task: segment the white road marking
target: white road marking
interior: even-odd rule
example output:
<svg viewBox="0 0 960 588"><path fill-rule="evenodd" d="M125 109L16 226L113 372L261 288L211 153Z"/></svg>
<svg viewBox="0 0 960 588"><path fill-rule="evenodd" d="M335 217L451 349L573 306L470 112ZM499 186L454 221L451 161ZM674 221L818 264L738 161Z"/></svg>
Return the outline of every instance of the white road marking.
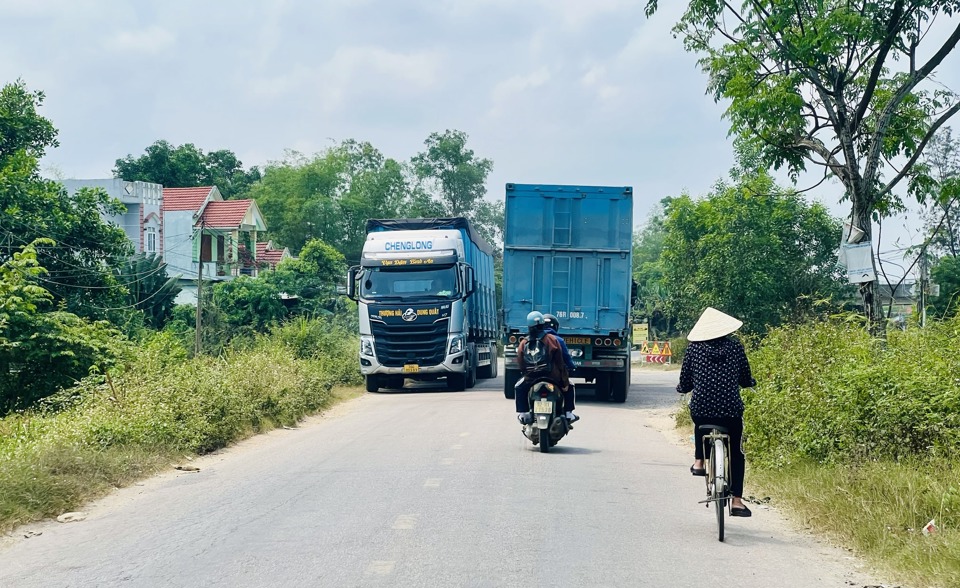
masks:
<svg viewBox="0 0 960 588"><path fill-rule="evenodd" d="M396 530L400 530L413 529L416 525L418 515L414 514L405 514L398 516L393 525L392 528Z"/></svg>
<svg viewBox="0 0 960 588"><path fill-rule="evenodd" d="M390 561L376 560L371 562L366 571L366 575L374 575L383 576L391 574L395 565L396 561Z"/></svg>

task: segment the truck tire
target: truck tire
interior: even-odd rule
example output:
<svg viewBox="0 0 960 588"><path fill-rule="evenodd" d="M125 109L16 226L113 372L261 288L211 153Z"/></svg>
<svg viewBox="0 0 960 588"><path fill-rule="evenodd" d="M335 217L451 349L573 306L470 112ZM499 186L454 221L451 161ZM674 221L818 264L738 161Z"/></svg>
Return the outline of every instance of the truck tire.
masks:
<svg viewBox="0 0 960 588"><path fill-rule="evenodd" d="M504 395L506 399L515 399L515 385L520 378L520 374L519 370L514 370L506 369L504 377Z"/></svg>
<svg viewBox="0 0 960 588"><path fill-rule="evenodd" d="M596 374L595 385L595 400L600 401L609 401L611 396L612 389L611 388L612 381L611 374L607 372L600 372Z"/></svg>
<svg viewBox="0 0 960 588"><path fill-rule="evenodd" d="M465 388L469 389L474 388L477 382L477 353L475 344L468 344L468 351L467 358L468 362L466 372Z"/></svg>
<svg viewBox="0 0 960 588"><path fill-rule="evenodd" d="M466 374L460 373L451 373L446 376L447 382L447 387L449 391L464 391L466 388Z"/></svg>
<svg viewBox="0 0 960 588"><path fill-rule="evenodd" d="M497 346L492 344L490 346L491 350L490 365L478 366L477 373L479 379L489 379L496 378L498 374L497 353Z"/></svg>
<svg viewBox="0 0 960 588"><path fill-rule="evenodd" d="M378 376L374 375L367 375L365 378L365 383L366 391L374 393L379 391L379 380Z"/></svg>
<svg viewBox="0 0 960 588"><path fill-rule="evenodd" d="M610 401L616 403L624 403L628 394L630 384L629 371L623 372L612 373L610 379L611 383L610 390L611 388Z"/></svg>

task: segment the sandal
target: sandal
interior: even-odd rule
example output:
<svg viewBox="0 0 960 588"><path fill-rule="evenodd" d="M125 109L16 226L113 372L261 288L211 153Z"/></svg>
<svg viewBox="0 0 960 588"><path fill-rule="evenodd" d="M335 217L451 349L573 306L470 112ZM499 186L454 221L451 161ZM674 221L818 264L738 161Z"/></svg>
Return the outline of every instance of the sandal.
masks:
<svg viewBox="0 0 960 588"><path fill-rule="evenodd" d="M730 511L730 516L737 517L752 517L752 512L745 506L741 507L732 507Z"/></svg>
<svg viewBox="0 0 960 588"><path fill-rule="evenodd" d="M695 468L691 464L690 471L693 476L702 476L700 477L706 476L706 473L705 468Z"/></svg>

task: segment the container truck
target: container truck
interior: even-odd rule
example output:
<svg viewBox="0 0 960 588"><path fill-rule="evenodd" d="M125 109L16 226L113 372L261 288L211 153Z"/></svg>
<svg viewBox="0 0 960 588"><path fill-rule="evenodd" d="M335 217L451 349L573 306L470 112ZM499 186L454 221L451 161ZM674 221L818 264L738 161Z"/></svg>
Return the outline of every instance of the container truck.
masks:
<svg viewBox="0 0 960 588"><path fill-rule="evenodd" d="M631 187L515 184L509 182L506 186L502 298L505 375L504 393L507 398L514 398L514 386L520 377L516 354L517 343L527 330L526 319L528 313L534 310L555 315L561 324L560 334L567 344L576 368L571 377L593 383L598 398L624 403L630 387L631 311L636 291L632 278L632 233L633 211Z"/></svg>
<svg viewBox="0 0 960 588"><path fill-rule="evenodd" d="M367 392L375 392L382 388L401 388L407 378L424 381L445 379L448 389L461 391L474 386L478 378L497 377L497 352L499 331L495 295L493 252L490 247L464 217L422 219L370 219L366 224L367 235L362 251L360 265L349 268L346 295L359 303L360 369L365 378Z"/></svg>

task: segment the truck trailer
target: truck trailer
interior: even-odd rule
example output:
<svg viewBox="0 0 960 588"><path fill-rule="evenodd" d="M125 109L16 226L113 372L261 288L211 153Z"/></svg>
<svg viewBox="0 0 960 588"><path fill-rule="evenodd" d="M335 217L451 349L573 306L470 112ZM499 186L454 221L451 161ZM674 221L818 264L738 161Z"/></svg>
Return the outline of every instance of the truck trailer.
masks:
<svg viewBox="0 0 960 588"><path fill-rule="evenodd" d="M493 253L490 247L464 217L422 219L370 219L366 225L367 236L363 247L360 265L349 269L346 294L359 305L360 369L365 378L367 391L375 392L382 388L401 388L407 378L424 381L445 379L449 389L460 391L474 386L478 378L497 377L497 347L499 331L495 294Z"/></svg>
<svg viewBox="0 0 960 588"><path fill-rule="evenodd" d="M526 318L531 311L554 314L561 324L560 336L564 338L576 367L572 377L593 384L598 398L620 402L626 401L630 385L631 313L636 290L632 278L632 234L633 208L631 187L515 184L509 182L506 187L502 300L505 373L504 395L514 399L514 386L520 377L516 351L519 340L527 331Z"/></svg>

